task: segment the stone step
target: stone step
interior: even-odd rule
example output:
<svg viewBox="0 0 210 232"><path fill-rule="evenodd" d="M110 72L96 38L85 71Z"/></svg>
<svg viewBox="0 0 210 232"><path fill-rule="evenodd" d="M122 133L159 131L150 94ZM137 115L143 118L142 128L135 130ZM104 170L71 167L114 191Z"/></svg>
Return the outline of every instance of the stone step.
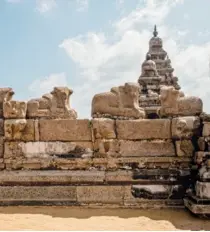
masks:
<svg viewBox="0 0 210 232"><path fill-rule="evenodd" d="M186 198L184 198L184 203L185 207L189 210L194 214L198 215L199 216L206 216L204 215L209 216L210 214L210 204L207 205L205 204L200 203L198 204L190 198L188 197Z"/></svg>
<svg viewBox="0 0 210 232"><path fill-rule="evenodd" d="M182 199L184 196L186 192L186 187L181 185L159 185L155 184L157 185L133 185L132 188L132 192L133 196L137 198L154 199Z"/></svg>
<svg viewBox="0 0 210 232"><path fill-rule="evenodd" d="M159 171L161 176L164 170L157 169L159 170L141 170L145 176L136 178L132 171L127 170L109 171L94 171L96 170L88 171L83 171L49 170L37 171L33 170L23 171L25 170L17 171L2 171L0 177L0 186L30 186L37 185L41 186L46 185L97 185L123 185L142 184L146 185L155 184L162 184L173 185L182 184L183 180L181 180L174 178L168 178L162 179L152 174L157 173L157 176Z"/></svg>
<svg viewBox="0 0 210 232"><path fill-rule="evenodd" d="M132 196L131 190L131 186L101 186L97 185L93 186L87 185L89 186L0 186L0 205L75 205L93 207L113 207L124 208L122 207L131 208L168 208L172 207L175 208L183 206L183 201L178 199L179 200L162 199L148 200L136 198Z"/></svg>

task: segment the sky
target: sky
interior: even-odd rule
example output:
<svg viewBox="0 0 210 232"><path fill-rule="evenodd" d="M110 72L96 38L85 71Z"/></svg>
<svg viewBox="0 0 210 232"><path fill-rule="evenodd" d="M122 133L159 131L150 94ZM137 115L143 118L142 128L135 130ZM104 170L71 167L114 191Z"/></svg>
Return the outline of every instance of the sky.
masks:
<svg viewBox="0 0 210 232"><path fill-rule="evenodd" d="M167 51L176 75L185 94L201 97L204 104L204 110L210 113L210 37L209 18L210 0L204 0L70 0L0 0L0 87L12 87L15 92L13 100L28 100L35 97L40 97L44 94L52 91L54 86L67 86L74 91L70 99L71 107L77 111L79 118L89 118L91 111L91 101L95 94L109 91L111 87L122 85L126 82L136 82L141 72L141 65L148 50L148 43L152 35L154 24L156 24L160 36L163 40L163 47Z"/></svg>

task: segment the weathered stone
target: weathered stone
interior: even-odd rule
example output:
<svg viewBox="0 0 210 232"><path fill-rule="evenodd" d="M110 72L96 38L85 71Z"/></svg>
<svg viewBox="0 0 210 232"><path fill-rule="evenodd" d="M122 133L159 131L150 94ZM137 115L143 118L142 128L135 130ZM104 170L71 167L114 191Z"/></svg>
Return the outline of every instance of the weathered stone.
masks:
<svg viewBox="0 0 210 232"><path fill-rule="evenodd" d="M188 139L192 137L194 135L198 134L199 131L200 121L199 117L191 116L187 116L189 117L180 117L172 119L172 138L177 139Z"/></svg>
<svg viewBox="0 0 210 232"><path fill-rule="evenodd" d="M14 95L14 90L13 92L12 88L0 88L0 118L4 117L3 116L3 106L4 102L10 101L11 100L13 95Z"/></svg>
<svg viewBox="0 0 210 232"><path fill-rule="evenodd" d="M18 119L7 119L9 120L5 120L4 124L5 138L7 140L15 140L30 141L34 141L35 137L34 124L34 120Z"/></svg>
<svg viewBox="0 0 210 232"><path fill-rule="evenodd" d="M210 158L210 152L207 152L199 151L195 153L195 162L200 165L200 164L206 160L209 155Z"/></svg>
<svg viewBox="0 0 210 232"><path fill-rule="evenodd" d="M26 102L22 101L7 101L3 103L3 114L5 119L24 119L26 116L26 112L27 106Z"/></svg>
<svg viewBox="0 0 210 232"><path fill-rule="evenodd" d="M160 116L189 116L200 115L202 112L203 108L203 104L201 99L197 97L185 97L183 93L178 90L177 90L172 86L162 86L161 90L160 91L160 96L161 106L158 112Z"/></svg>
<svg viewBox="0 0 210 232"><path fill-rule="evenodd" d="M40 119L39 123L39 127L40 133L39 131L40 137L40 141L92 141L90 121L88 120L78 120L64 119L50 120Z"/></svg>
<svg viewBox="0 0 210 232"><path fill-rule="evenodd" d="M203 128L203 132L202 133L203 137L207 137L210 136L210 122L205 122L202 124L204 124Z"/></svg>
<svg viewBox="0 0 210 232"><path fill-rule="evenodd" d="M0 119L0 136L4 136L4 120L2 119Z"/></svg>
<svg viewBox="0 0 210 232"><path fill-rule="evenodd" d="M79 145L79 144L71 142L25 142L27 143L21 142L5 142L5 147L4 158L16 158L20 157L27 158L47 158L51 156L59 157L62 158L62 157L66 158L81 157L85 154L89 154L90 152L92 155L92 151L88 148L86 147L89 147L89 142L85 147L85 141L84 143Z"/></svg>
<svg viewBox="0 0 210 232"><path fill-rule="evenodd" d="M146 119L142 120L130 120L122 121L118 120L116 121L116 125L117 135L118 139L132 140L147 139L170 139L171 137L171 120L167 119Z"/></svg>
<svg viewBox="0 0 210 232"><path fill-rule="evenodd" d="M202 199L210 199L210 182L203 182L197 181L196 184L195 189L196 187L196 196Z"/></svg>
<svg viewBox="0 0 210 232"><path fill-rule="evenodd" d="M0 158L3 158L4 150L4 137L2 136L0 136Z"/></svg>
<svg viewBox="0 0 210 232"><path fill-rule="evenodd" d="M114 139L116 138L115 129L115 121L110 119L106 119L101 118L97 119L93 119L92 121L92 125L94 137L96 139Z"/></svg>
<svg viewBox="0 0 210 232"><path fill-rule="evenodd" d="M77 199L79 203L86 203L110 204L116 203L119 204L123 204L124 191L123 186L77 186Z"/></svg>
<svg viewBox="0 0 210 232"><path fill-rule="evenodd" d="M112 118L117 117L132 118L136 119L143 118L145 117L145 113L143 109L138 106L139 96L139 91L140 89L138 85L134 83L125 83L125 85L123 86L115 87L110 90L110 92L105 93L97 94L93 97L92 104L92 117L105 117Z"/></svg>
<svg viewBox="0 0 210 232"><path fill-rule="evenodd" d="M118 182L122 182L124 181L126 182L133 181L132 176L132 171L126 170L118 170L116 171L108 172L108 170L105 174L105 181L106 183L110 183L114 182L114 183Z"/></svg>
<svg viewBox="0 0 210 232"><path fill-rule="evenodd" d="M120 143L120 149L119 153L123 156L128 156L132 157L139 156L175 156L175 149L173 143L170 141L158 140L146 141L148 140L136 141L127 141L121 140Z"/></svg>
<svg viewBox="0 0 210 232"><path fill-rule="evenodd" d="M209 215L210 213L210 205L206 205L202 203L199 204L193 201L192 199L188 198L184 198L184 204L186 208L190 210L193 214L201 216Z"/></svg>
<svg viewBox="0 0 210 232"><path fill-rule="evenodd" d="M70 110L69 101L70 96L73 92L72 90L66 87L55 87L53 91L49 94L47 94L43 95L40 99L34 99L30 100L27 104L27 117L32 118L42 117L53 118L62 118L75 119L77 118L77 114L75 110L71 109Z"/></svg>
<svg viewBox="0 0 210 232"><path fill-rule="evenodd" d="M205 151L206 147L206 145L205 138L203 137L199 137L197 141L198 145L200 151Z"/></svg>
<svg viewBox="0 0 210 232"><path fill-rule="evenodd" d="M102 139L104 140L98 139L94 142L94 146L95 156L104 157L115 157L119 156L118 151L119 153L119 144L118 140L110 139L112 140L108 140Z"/></svg>
<svg viewBox="0 0 210 232"><path fill-rule="evenodd" d="M0 201L31 201L31 203L34 201L50 201L48 202L58 201L62 202L63 201L76 201L76 186L1 186L0 189Z"/></svg>
<svg viewBox="0 0 210 232"><path fill-rule="evenodd" d="M194 148L193 144L192 144L191 140L182 140L174 142L176 143L176 150L177 156L189 156L189 157L193 156Z"/></svg>
<svg viewBox="0 0 210 232"><path fill-rule="evenodd" d="M34 129L35 137L35 141L39 141L40 140L39 137L39 120L35 119L34 122Z"/></svg>

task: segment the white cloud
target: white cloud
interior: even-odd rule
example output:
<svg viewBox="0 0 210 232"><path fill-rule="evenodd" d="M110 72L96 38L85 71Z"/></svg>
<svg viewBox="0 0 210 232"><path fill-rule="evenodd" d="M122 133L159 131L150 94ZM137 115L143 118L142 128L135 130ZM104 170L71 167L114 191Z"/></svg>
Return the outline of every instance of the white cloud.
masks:
<svg viewBox="0 0 210 232"><path fill-rule="evenodd" d="M175 69L175 74L179 77L182 88L186 94L203 97L205 109L210 111L210 107L207 100L210 96L208 92L208 87L210 83L209 68L210 43L199 45L188 44L188 47L181 47L179 42L189 31L179 31L175 28L167 27L164 20L174 5L183 1L176 1L148 0L144 8L137 9L124 18L113 24L115 32L111 39L102 33L89 33L72 38L68 38L63 41L60 46L80 70L76 77L79 83L84 83L77 86L72 86L74 93L72 97L72 105L78 112L80 117L89 117L91 110L91 102L94 94L110 90L111 87L121 85L131 81L136 82L141 71L141 65L148 50L148 42L152 35L152 28L146 29L145 25L141 25L143 21L150 25L157 19L159 23L158 28L160 35L164 41L164 47L168 52L170 58ZM159 4L153 7L158 2Z"/></svg>
<svg viewBox="0 0 210 232"><path fill-rule="evenodd" d="M36 0L36 10L37 10L41 13L45 13L50 11L51 10L56 7L57 3L56 4L56 0Z"/></svg>
<svg viewBox="0 0 210 232"><path fill-rule="evenodd" d="M5 0L6 2L11 3L19 3L23 1L21 0Z"/></svg>
<svg viewBox="0 0 210 232"><path fill-rule="evenodd" d="M67 81L66 74L64 73L57 73L55 74L51 74L48 76L38 79L31 83L31 84L29 87L29 91L31 92L33 96L39 97L44 94L47 93L51 92L55 86L67 86Z"/></svg>
<svg viewBox="0 0 210 232"><path fill-rule="evenodd" d="M86 11L87 10L89 5L89 1L87 0L76 0L77 6L77 11L81 11L79 12L83 11Z"/></svg>

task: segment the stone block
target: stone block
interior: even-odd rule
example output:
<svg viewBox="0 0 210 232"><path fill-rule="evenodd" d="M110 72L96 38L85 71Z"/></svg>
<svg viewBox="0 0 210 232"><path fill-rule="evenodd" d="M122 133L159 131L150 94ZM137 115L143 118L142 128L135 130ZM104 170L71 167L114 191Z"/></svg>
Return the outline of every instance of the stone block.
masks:
<svg viewBox="0 0 210 232"><path fill-rule="evenodd" d="M90 121L88 120L77 120L65 119L45 120L43 119L39 121L40 134L39 132L40 137L40 141L91 141L92 139L91 132L91 128Z"/></svg>
<svg viewBox="0 0 210 232"><path fill-rule="evenodd" d="M199 151L195 153L195 162L200 165L201 164L208 159L208 156L210 159L210 152Z"/></svg>
<svg viewBox="0 0 210 232"><path fill-rule="evenodd" d="M192 140L180 140L175 142L176 146L176 152L177 156L179 156L184 157L182 156L188 157L192 157L194 152L194 147L191 141Z"/></svg>
<svg viewBox="0 0 210 232"><path fill-rule="evenodd" d="M198 134L199 133L200 121L199 117L191 116L187 116L189 117L183 117L173 118L172 121L172 138L177 139L189 139L194 135Z"/></svg>
<svg viewBox="0 0 210 232"><path fill-rule="evenodd" d="M3 110L4 118L7 119L24 119L26 116L27 103L22 101L7 101L3 103Z"/></svg>
<svg viewBox="0 0 210 232"><path fill-rule="evenodd" d="M0 119L0 136L4 136L4 120L2 119Z"/></svg>
<svg viewBox="0 0 210 232"><path fill-rule="evenodd" d="M114 183L118 182L122 183L123 182L128 182L133 181L132 174L133 174L132 171L126 170L118 170L116 171L107 171L105 174L105 182L107 183L111 183L115 182Z"/></svg>
<svg viewBox="0 0 210 232"><path fill-rule="evenodd" d="M124 157L131 157L146 156L144 157L151 156L175 156L175 149L173 144L170 140L166 141L162 140L154 140L150 141L146 140L138 141L130 141L120 140L120 149L119 153Z"/></svg>
<svg viewBox="0 0 210 232"><path fill-rule="evenodd" d="M119 156L119 144L118 140L114 139L108 139L110 140L104 139L97 139L94 143L94 148L95 154L94 152L94 157L115 157Z"/></svg>
<svg viewBox="0 0 210 232"><path fill-rule="evenodd" d="M9 120L5 120L4 124L5 138L6 140L10 140L10 141L14 140L29 141L34 141L35 137L34 122L34 120L18 119L7 119Z"/></svg>
<svg viewBox="0 0 210 232"><path fill-rule="evenodd" d="M118 139L133 140L138 140L143 139L141 140L148 139L170 139L171 137L171 120L167 119L145 119L143 120L122 120L124 121L117 120L116 123L116 127L117 135Z"/></svg>
<svg viewBox="0 0 210 232"><path fill-rule="evenodd" d="M27 143L21 142L5 142L5 147L4 158L14 158L14 159L18 157L31 158L46 158L50 157L67 158L81 157L86 154L92 154L92 151L87 147L89 147L89 143L87 143L86 146L84 141L82 144L78 144L73 142L25 142Z"/></svg>
<svg viewBox="0 0 210 232"><path fill-rule="evenodd" d="M123 186L77 186L77 199L79 203L84 203L89 204L93 203L104 204L112 204L116 203L119 204L123 204L124 190Z"/></svg>
<svg viewBox="0 0 210 232"><path fill-rule="evenodd" d="M203 132L202 133L203 137L207 137L210 136L210 122L204 122L203 125L204 123L203 128Z"/></svg>
<svg viewBox="0 0 210 232"><path fill-rule="evenodd" d="M196 195L198 198L205 199L210 199L210 182L203 182L197 181L196 184L195 189L196 187Z"/></svg>
<svg viewBox="0 0 210 232"><path fill-rule="evenodd" d="M110 119L106 119L100 118L102 119L98 118L100 119L93 119L92 121L92 125L94 137L96 139L114 139L116 138L115 129L115 121Z"/></svg>
<svg viewBox="0 0 210 232"><path fill-rule="evenodd" d="M0 201L30 201L59 201L76 201L76 186L1 186L0 189Z"/></svg>
<svg viewBox="0 0 210 232"><path fill-rule="evenodd" d="M40 120L36 119L34 121L34 129L35 137L35 141L39 141L39 121Z"/></svg>
<svg viewBox="0 0 210 232"><path fill-rule="evenodd" d="M206 147L206 145L205 138L203 137L199 137L197 141L198 146L200 151L205 151Z"/></svg>

